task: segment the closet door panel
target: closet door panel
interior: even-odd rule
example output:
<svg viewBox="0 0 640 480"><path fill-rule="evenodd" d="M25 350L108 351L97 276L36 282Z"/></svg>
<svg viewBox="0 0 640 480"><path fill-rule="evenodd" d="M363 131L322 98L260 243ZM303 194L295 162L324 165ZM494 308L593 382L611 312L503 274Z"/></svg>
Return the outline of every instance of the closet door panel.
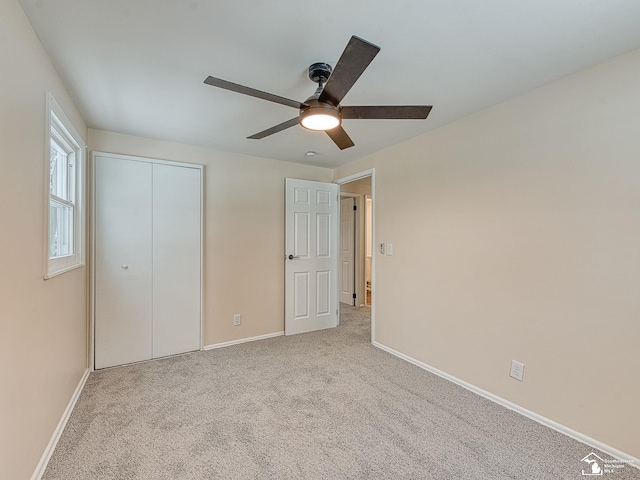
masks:
<svg viewBox="0 0 640 480"><path fill-rule="evenodd" d="M152 164L114 158L96 157L95 170L95 368L102 368L145 360L152 359Z"/></svg>
<svg viewBox="0 0 640 480"><path fill-rule="evenodd" d="M201 325L201 169L159 164L153 164L153 353L154 358L200 349Z"/></svg>

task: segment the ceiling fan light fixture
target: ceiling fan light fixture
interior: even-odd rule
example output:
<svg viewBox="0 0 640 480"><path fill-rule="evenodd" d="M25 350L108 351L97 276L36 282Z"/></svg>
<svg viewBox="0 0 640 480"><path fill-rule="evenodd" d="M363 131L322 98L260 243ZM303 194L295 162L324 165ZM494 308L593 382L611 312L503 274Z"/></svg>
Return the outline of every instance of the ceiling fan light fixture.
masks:
<svg viewBox="0 0 640 480"><path fill-rule="evenodd" d="M261 139L298 125L313 131L324 131L340 150L353 147L354 143L341 125L342 119L378 119L382 120L399 119L426 119L433 106L423 105L380 105L342 106L341 101L381 49L377 46L356 36L352 36L334 68L325 63L314 63L309 68L309 79L318 85L316 90L305 102L300 102L214 77L209 76L205 80L206 84L297 109L300 115L246 138L251 139Z"/></svg>
<svg viewBox="0 0 640 480"><path fill-rule="evenodd" d="M341 122L340 114L337 110L329 108L309 108L301 112L300 117L300 122L302 126L310 130L319 131L326 131L339 126Z"/></svg>

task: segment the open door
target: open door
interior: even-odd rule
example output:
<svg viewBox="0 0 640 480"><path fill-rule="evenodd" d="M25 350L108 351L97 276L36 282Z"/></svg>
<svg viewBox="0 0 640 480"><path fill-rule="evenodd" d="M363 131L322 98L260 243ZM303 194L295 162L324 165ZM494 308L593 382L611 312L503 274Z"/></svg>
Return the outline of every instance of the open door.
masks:
<svg viewBox="0 0 640 480"><path fill-rule="evenodd" d="M355 252L356 248L355 241L355 221L354 217L355 209L355 198L351 197L340 198L340 268L339 272L340 290L340 303L351 305L355 305Z"/></svg>
<svg viewBox="0 0 640 480"><path fill-rule="evenodd" d="M294 179L286 179L286 199L285 226L286 230L285 261L285 334L288 335L335 327L338 323L338 291L337 276L338 270L339 188L336 184Z"/></svg>

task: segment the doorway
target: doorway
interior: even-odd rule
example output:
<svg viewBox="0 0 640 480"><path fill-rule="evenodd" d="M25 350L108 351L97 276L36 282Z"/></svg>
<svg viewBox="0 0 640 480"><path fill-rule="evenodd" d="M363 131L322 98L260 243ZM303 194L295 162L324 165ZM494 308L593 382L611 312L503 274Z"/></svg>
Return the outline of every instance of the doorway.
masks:
<svg viewBox="0 0 640 480"><path fill-rule="evenodd" d="M371 338L374 339L375 273L375 259L373 255L375 207L375 170L371 169L335 181L340 187L340 197L353 199L355 209L352 213L354 226L352 238L354 255L353 268L353 293L356 297L352 303L342 299L341 305L352 305L356 308L371 310ZM341 277L346 281L349 276L345 274ZM345 240L346 236L341 235L341 241ZM347 290L341 287L341 292Z"/></svg>
<svg viewBox="0 0 640 480"><path fill-rule="evenodd" d="M339 303L353 306L357 306L356 281L356 260L357 240L356 236L357 232L356 224L358 217L356 202L358 194L340 192L340 230L339 234L340 238L339 242L340 256L339 272L340 292Z"/></svg>

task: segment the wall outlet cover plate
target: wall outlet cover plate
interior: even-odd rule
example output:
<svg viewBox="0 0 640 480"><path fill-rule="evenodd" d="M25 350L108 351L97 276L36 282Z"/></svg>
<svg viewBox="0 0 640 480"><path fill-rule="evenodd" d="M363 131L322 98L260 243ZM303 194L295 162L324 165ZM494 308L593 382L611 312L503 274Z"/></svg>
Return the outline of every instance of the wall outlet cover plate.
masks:
<svg viewBox="0 0 640 480"><path fill-rule="evenodd" d="M523 381L524 371L524 364L516 361L512 359L511 367L510 376L522 382Z"/></svg>

